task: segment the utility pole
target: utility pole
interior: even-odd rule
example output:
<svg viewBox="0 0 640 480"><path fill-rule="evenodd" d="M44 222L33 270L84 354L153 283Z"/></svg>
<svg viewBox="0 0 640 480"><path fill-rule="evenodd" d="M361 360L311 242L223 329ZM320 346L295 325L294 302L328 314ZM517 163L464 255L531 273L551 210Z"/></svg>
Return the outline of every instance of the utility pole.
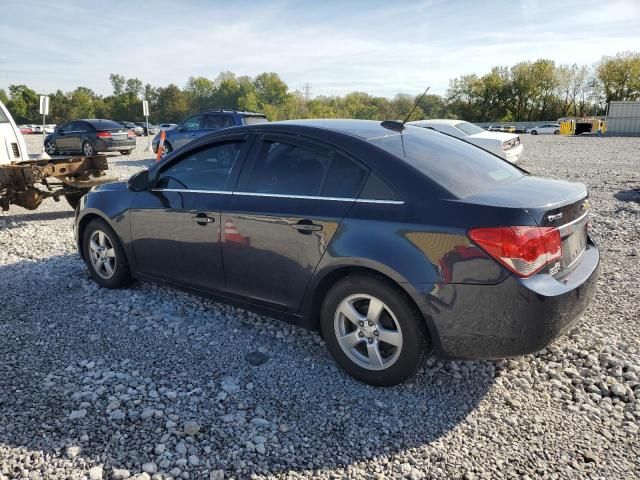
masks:
<svg viewBox="0 0 640 480"><path fill-rule="evenodd" d="M308 82L303 85L303 92L305 99L306 102L308 103L310 99L311 95L311 86Z"/></svg>

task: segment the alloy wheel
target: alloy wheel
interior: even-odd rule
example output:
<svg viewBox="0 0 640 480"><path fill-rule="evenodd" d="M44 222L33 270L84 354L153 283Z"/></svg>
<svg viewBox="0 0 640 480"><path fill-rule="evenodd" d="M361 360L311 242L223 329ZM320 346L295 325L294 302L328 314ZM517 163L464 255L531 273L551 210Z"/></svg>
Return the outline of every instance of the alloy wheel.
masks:
<svg viewBox="0 0 640 480"><path fill-rule="evenodd" d="M94 150L92 146L89 142L85 142L83 147L83 151L84 155L89 157L94 155Z"/></svg>
<svg viewBox="0 0 640 480"><path fill-rule="evenodd" d="M46 142L45 145L45 152L50 155L52 155L55 153L56 149L55 144L54 146L53 142Z"/></svg>
<svg viewBox="0 0 640 480"><path fill-rule="evenodd" d="M334 329L339 346L349 359L361 367L370 370L384 370L396 362L402 349L403 341L402 332L397 318L388 306L378 298L365 294L355 294L346 298L338 305L334 318Z"/></svg>
<svg viewBox="0 0 640 480"><path fill-rule="evenodd" d="M91 264L95 272L102 278L106 280L110 279L114 275L116 268L116 256L112 241L106 233L101 230L97 230L92 233L89 242L89 252Z"/></svg>

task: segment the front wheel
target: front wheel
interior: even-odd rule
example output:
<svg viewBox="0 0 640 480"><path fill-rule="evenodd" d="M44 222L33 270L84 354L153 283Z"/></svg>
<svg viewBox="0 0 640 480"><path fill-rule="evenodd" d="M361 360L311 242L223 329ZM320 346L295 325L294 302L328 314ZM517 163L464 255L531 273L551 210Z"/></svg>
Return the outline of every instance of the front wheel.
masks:
<svg viewBox="0 0 640 480"><path fill-rule="evenodd" d="M91 157L95 155L95 150L93 146L90 142L86 141L85 141L82 146L82 151L85 157Z"/></svg>
<svg viewBox="0 0 640 480"><path fill-rule="evenodd" d="M428 336L424 320L415 306L406 294L397 287L377 276L357 274L347 276L334 285L324 299L321 315L321 330L330 352L336 361L345 371L358 380L374 386L390 386L397 385L415 374L422 364L429 351Z"/></svg>
<svg viewBox="0 0 640 480"><path fill-rule="evenodd" d="M554 135L559 135L560 131L559 133L559 130L554 130Z"/></svg>
<svg viewBox="0 0 640 480"><path fill-rule="evenodd" d="M536 135L539 133L535 130L533 130L529 133L531 133L531 135Z"/></svg>
<svg viewBox="0 0 640 480"><path fill-rule="evenodd" d="M44 148L45 148L45 152L49 155L55 155L57 152L56 146L54 142L50 141L45 141Z"/></svg>
<svg viewBox="0 0 640 480"><path fill-rule="evenodd" d="M162 157L164 157L171 153L173 149L170 143L169 143L165 141L163 148Z"/></svg>
<svg viewBox="0 0 640 480"><path fill-rule="evenodd" d="M130 155L132 151L133 150L122 150L121 149L120 154L124 156L126 155Z"/></svg>
<svg viewBox="0 0 640 480"><path fill-rule="evenodd" d="M92 277L101 287L110 288L123 288L128 286L133 282L126 256L118 237L108 224L103 219L93 219L86 227L83 238L83 251L86 263Z"/></svg>

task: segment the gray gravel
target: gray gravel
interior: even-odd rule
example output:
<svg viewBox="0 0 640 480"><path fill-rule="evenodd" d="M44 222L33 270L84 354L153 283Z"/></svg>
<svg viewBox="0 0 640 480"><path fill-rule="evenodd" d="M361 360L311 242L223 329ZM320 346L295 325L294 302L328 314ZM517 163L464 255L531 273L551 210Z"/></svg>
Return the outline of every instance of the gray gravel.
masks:
<svg viewBox="0 0 640 480"><path fill-rule="evenodd" d="M358 478L638 478L640 474L640 265L640 138L526 137L522 165L532 172L578 179L589 185L593 209L593 231L603 255L599 292L578 328L540 353L513 360L493 362L429 362L412 381L392 389L377 389L354 382L335 366L318 335L251 313L152 284L138 283L123 292L97 288L74 251L71 211L65 203L48 200L33 213L14 207L0 217L0 479L79 478L97 479ZM141 138L133 156L110 158L112 173L125 178L150 162ZM38 137L30 136L28 144L36 150Z"/></svg>

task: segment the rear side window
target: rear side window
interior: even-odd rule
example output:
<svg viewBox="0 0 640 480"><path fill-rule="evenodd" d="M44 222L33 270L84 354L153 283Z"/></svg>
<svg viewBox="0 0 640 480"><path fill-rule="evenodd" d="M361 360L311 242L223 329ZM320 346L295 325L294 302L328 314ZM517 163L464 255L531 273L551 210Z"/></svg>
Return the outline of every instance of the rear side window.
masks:
<svg viewBox="0 0 640 480"><path fill-rule="evenodd" d="M264 141L261 146L252 169L246 181L241 183L241 190L254 193L264 193L288 195L319 196L323 180L330 163L330 157L321 153L302 147L286 143L271 141Z"/></svg>
<svg viewBox="0 0 640 480"><path fill-rule="evenodd" d="M330 166L328 170L322 191L322 195L327 197L348 198L354 198L358 195L364 177L366 173L365 169L360 165L354 161L339 153L334 153Z"/></svg>
<svg viewBox="0 0 640 480"><path fill-rule="evenodd" d="M379 200L398 200L399 198L398 194L385 182L377 175L375 173L371 173L366 182L360 195L360 199Z"/></svg>
<svg viewBox="0 0 640 480"><path fill-rule="evenodd" d="M229 191L226 184L234 164L240 153L244 142L238 141L214 145L191 153L180 159L161 172L155 187L161 189L198 190L217 191Z"/></svg>
<svg viewBox="0 0 640 480"><path fill-rule="evenodd" d="M91 125L91 126L99 130L103 130L122 129L123 127L122 125L114 121L108 120L102 120L98 119L96 120L90 120L86 122ZM81 122L83 123L82 128L84 130L86 130L85 122ZM79 125L74 125L77 126Z"/></svg>
<svg viewBox="0 0 640 480"><path fill-rule="evenodd" d="M208 115L205 119L204 126L201 128L208 129L220 129L230 127L235 125L234 118L230 115Z"/></svg>
<svg viewBox="0 0 640 480"><path fill-rule="evenodd" d="M458 198L462 198L489 190L499 185L511 182L523 176L523 172L500 158L468 143L424 129L409 126L405 133L376 138L369 141L394 155L401 158Z"/></svg>
<svg viewBox="0 0 640 480"><path fill-rule="evenodd" d="M201 124L204 117L200 116L195 116L188 119L181 125L181 128L186 131L193 131L201 129ZM163 124L162 127L170 127L172 124Z"/></svg>

